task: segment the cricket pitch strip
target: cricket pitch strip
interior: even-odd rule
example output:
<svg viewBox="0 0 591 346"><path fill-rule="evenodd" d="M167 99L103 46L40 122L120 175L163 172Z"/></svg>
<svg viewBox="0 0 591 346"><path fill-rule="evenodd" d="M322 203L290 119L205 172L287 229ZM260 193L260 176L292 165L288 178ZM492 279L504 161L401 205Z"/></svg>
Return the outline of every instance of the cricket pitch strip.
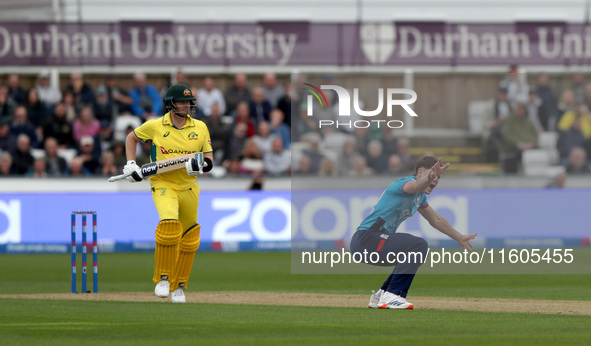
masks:
<svg viewBox="0 0 591 346"><path fill-rule="evenodd" d="M407 297L415 306L415 310L437 310L522 313L548 314L591 315L591 301L518 299L472 298L440 297ZM206 304L235 304L307 306L332 307L367 308L370 295L346 295L299 293L247 292L201 292L188 290L186 294L187 303ZM108 292L93 294L73 294L69 293L47 294L1 294L0 298L13 299L75 300L150 302L166 303L170 300L156 297L152 292Z"/></svg>

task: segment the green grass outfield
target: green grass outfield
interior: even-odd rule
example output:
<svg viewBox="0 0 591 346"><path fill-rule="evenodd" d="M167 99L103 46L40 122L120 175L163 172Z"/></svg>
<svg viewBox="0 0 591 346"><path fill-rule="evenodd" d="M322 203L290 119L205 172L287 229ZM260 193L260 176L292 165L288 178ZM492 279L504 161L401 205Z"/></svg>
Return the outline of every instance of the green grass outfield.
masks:
<svg viewBox="0 0 591 346"><path fill-rule="evenodd" d="M403 311L345 308L204 304L175 305L162 302L133 302L0 299L0 344L141 344L195 344L199 342L241 344L305 344L336 343L342 344L413 343L446 344L591 344L591 316L419 310ZM196 294L200 291L250 291L332 293L338 300L338 294L359 294L369 297L370 289L378 289L385 275L290 275L290 252L279 253L197 253L188 294ZM591 300L591 275L419 275L415 278L410 296L421 296ZM70 255L1 255L0 260L0 293L68 293L70 288ZM99 292L152 292L153 253L136 254L99 254Z"/></svg>

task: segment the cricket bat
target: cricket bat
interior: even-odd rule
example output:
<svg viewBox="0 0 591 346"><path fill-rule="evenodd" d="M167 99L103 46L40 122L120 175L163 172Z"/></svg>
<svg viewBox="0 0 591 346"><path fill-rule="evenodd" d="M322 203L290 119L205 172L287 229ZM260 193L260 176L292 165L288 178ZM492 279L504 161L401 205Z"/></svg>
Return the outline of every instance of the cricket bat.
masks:
<svg viewBox="0 0 591 346"><path fill-rule="evenodd" d="M141 166L141 171L143 179L156 175L161 174L172 171L185 168L185 163L194 158L203 164L203 153L199 152L198 153L194 153L177 156L146 164ZM127 174L120 174L122 175L113 176L108 179L109 182L113 182L125 179L130 175Z"/></svg>

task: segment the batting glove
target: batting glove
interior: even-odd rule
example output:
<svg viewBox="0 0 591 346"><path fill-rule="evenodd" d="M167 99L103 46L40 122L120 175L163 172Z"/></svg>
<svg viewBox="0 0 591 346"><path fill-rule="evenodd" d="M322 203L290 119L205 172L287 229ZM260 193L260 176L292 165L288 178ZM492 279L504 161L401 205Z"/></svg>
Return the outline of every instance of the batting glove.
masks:
<svg viewBox="0 0 591 346"><path fill-rule="evenodd" d="M203 164L196 159L192 158L186 162L185 165L187 173L190 176L195 176L203 174Z"/></svg>
<svg viewBox="0 0 591 346"><path fill-rule="evenodd" d="M127 175L126 179L131 182L133 183L142 181L142 176L140 167L138 166L134 160L129 160L123 169L123 173Z"/></svg>

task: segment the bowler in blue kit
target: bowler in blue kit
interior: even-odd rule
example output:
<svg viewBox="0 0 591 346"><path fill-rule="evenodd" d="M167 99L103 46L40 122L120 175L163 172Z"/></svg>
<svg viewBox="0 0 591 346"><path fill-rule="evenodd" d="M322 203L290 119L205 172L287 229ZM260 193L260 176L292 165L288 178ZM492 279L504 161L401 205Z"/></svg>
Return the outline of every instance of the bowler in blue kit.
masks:
<svg viewBox="0 0 591 346"><path fill-rule="evenodd" d="M426 259L428 244L424 239L405 233L396 233L397 229L402 222L413 215L417 210L432 226L456 241L464 248L468 250L473 249L470 240L475 238L476 234L464 235L455 230L448 221L429 206L426 195L430 194L437 185L441 175L450 165L441 166L441 161L431 156L425 156L416 163L415 170L415 175L398 179L387 187L372 211L362 222L353 236L351 242L351 253L377 253L380 260L368 264L384 266L393 266L392 259L397 257L400 261L396 262L394 269L377 293L373 292L368 306L372 308L393 309L413 309L414 305L405 299L415 274L419 267ZM407 255L393 257L402 253Z"/></svg>

